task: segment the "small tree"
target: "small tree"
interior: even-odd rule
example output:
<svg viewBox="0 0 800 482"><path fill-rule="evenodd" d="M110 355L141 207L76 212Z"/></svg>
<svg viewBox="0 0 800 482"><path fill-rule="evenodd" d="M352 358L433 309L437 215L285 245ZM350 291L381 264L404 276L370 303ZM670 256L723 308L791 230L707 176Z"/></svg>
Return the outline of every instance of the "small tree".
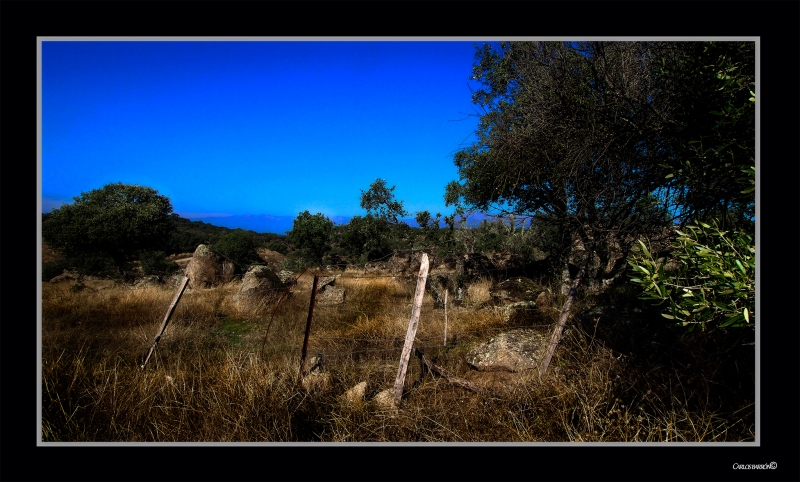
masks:
<svg viewBox="0 0 800 482"><path fill-rule="evenodd" d="M335 224L321 213L312 215L307 210L298 214L294 221L292 230L287 233L287 237L293 248L299 255L314 263L321 263L322 259L331 248L331 236L334 225Z"/></svg>
<svg viewBox="0 0 800 482"><path fill-rule="evenodd" d="M362 191L361 200L361 207L367 211L367 213L392 225L396 225L400 223L400 218L408 215L403 206L403 202L395 199L393 192L396 186L389 188L386 185L386 181L382 179L377 179L370 186L369 190Z"/></svg>
<svg viewBox="0 0 800 482"><path fill-rule="evenodd" d="M161 195L154 189L144 186L115 183L87 192L73 198L74 204L66 204L52 211L42 226L43 239L53 248L61 249L66 256L87 259L109 257L117 268L123 272L127 260L142 250L154 251L164 250L175 227L170 217L173 208L168 197Z"/></svg>

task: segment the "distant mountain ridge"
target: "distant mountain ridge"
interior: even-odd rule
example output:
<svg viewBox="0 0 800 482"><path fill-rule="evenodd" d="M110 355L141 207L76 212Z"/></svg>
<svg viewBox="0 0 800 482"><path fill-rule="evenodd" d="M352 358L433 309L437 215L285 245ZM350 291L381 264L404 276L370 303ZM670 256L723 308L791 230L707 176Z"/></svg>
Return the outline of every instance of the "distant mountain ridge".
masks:
<svg viewBox="0 0 800 482"><path fill-rule="evenodd" d="M191 221L199 221L216 226L219 226L231 229L240 229L251 230L258 233L271 233L283 235L292 229L294 220L296 216L277 216L262 214L257 215L253 214L247 214L245 215L215 216L199 217L187 217ZM479 223L485 219L491 219L491 217L481 213L476 213L469 216L468 221L470 225ZM346 216L336 216L328 218L338 225L349 223L352 217ZM414 218L403 218L402 221L412 227L420 227ZM444 226L443 221L439 225Z"/></svg>

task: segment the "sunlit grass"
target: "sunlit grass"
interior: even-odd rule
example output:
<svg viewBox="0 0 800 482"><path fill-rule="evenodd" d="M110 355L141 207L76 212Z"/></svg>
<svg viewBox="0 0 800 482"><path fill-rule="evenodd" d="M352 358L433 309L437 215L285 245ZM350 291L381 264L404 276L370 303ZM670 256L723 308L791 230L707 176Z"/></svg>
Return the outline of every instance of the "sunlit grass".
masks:
<svg viewBox="0 0 800 482"><path fill-rule="evenodd" d="M720 407L713 383L691 383L666 362L632 362L577 323L570 324L551 364L552 372L541 381L535 372L518 375L482 373L469 369L463 355L477 343L508 327L500 310L491 307L488 279L468 285L464 304L447 308L448 339L444 341L444 310L435 308L430 295L425 295L416 343L440 366L482 387L480 394L464 390L431 373L423 374L419 360L411 358L402 405L396 414L386 413L371 400L377 393L393 386L403 340L408 326L416 278L375 277L368 279L349 276L337 278L336 286L346 290L346 302L336 305L316 304L308 347L309 356L323 353L322 374L315 384L299 382L300 357L309 308L310 280L306 275L282 303L256 315L239 312L233 300L238 283L185 292L147 368L139 368L175 292L175 287L162 285L136 289L121 286L102 290L71 290L69 284L43 284L42 327L42 425L44 441L431 441L442 442L503 441L522 442L593 441L663 442L676 441L745 441L754 439L754 407L745 401L733 410ZM559 296L554 296L529 324L550 326L558 317ZM364 399L352 404L342 394L362 382L367 382Z"/></svg>

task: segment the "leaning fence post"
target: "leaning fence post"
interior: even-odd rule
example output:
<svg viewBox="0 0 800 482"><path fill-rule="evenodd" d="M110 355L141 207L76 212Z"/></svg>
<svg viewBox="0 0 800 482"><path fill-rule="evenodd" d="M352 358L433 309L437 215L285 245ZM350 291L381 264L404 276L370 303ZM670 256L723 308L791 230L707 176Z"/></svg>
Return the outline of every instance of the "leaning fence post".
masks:
<svg viewBox="0 0 800 482"><path fill-rule="evenodd" d="M399 405L402 395L408 364L414 341L418 325L420 314L429 267L428 255L424 252L421 259L421 265L416 287L412 310L412 313L405 340L394 388L394 397L395 405Z"/></svg>
<svg viewBox="0 0 800 482"><path fill-rule="evenodd" d="M141 367L142 371L144 369L150 358L166 327L174 311L179 300L187 285L189 278L184 276L178 290L174 296L168 309L164 319L159 329L144 361Z"/></svg>
<svg viewBox="0 0 800 482"><path fill-rule="evenodd" d="M313 281L310 303L306 327L304 341L302 349L300 369L300 375L302 378L305 361L307 353L307 349L311 325L312 320L313 316L313 311L315 304L315 298L318 281L318 275L315 275Z"/></svg>

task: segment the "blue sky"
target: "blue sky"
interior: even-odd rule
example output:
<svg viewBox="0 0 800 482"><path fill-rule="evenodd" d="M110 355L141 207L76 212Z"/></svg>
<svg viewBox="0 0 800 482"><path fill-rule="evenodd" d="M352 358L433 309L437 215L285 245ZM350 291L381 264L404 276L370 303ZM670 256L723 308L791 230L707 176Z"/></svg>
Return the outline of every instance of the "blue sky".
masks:
<svg viewBox="0 0 800 482"><path fill-rule="evenodd" d="M43 41L41 61L41 179L42 209L44 213L77 195L115 181L152 187L171 199L175 212L188 218L224 215L263 214L292 217L305 210L331 217L361 215L360 194L377 178L385 179L412 215L420 210L450 214L443 201L444 185L458 177L451 155L471 142L478 121L469 90L478 86L470 80L476 41Z"/></svg>

